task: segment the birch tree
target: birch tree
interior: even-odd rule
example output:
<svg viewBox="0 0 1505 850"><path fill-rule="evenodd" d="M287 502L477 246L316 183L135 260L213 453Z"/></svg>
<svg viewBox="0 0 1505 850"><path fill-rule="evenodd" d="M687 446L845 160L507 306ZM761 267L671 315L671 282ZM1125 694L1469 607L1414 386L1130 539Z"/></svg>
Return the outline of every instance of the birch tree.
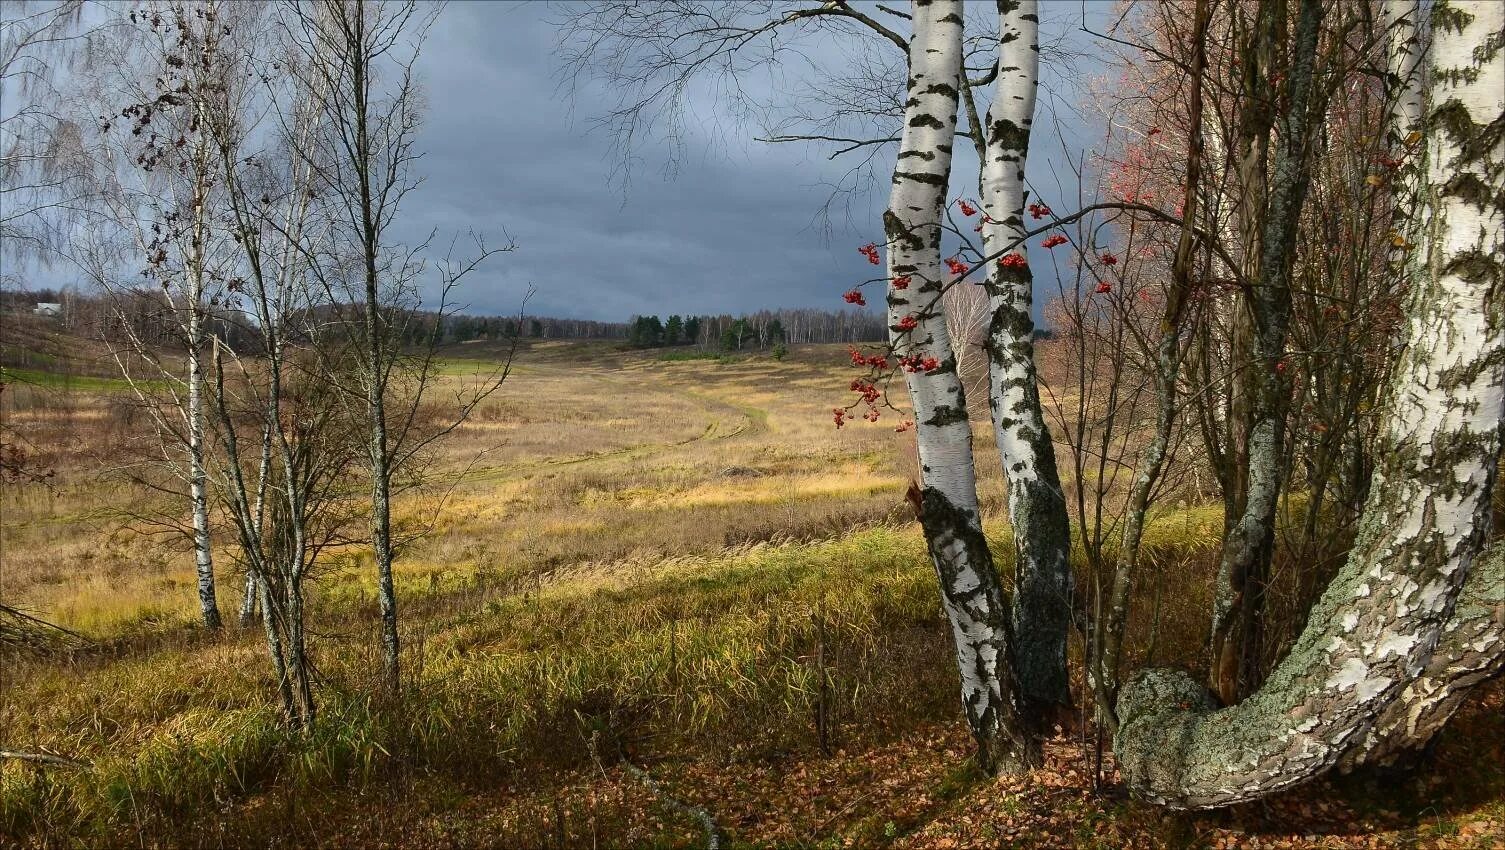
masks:
<svg viewBox="0 0 1505 850"><path fill-rule="evenodd" d="M358 354L362 372L356 379L364 403L368 434L366 453L370 475L370 540L377 573L384 684L392 693L398 688L400 651L397 602L392 570L394 557L391 508L395 450L389 429L387 405L400 337L389 329L389 306L402 295L390 287L394 262L388 232L403 197L416 185L409 168L417 155L414 145L419 102L411 69L419 47L436 11L424 11L415 2L371 4L342 0L325 0L314 5L287 4L292 35L308 75L307 83L322 114L326 135L318 147L324 155L311 161L324 190L338 199L337 240L356 246L349 266L320 276L327 283L338 277L350 285L348 294L361 305ZM383 275L389 276L388 288L383 290ZM384 70L395 78L383 82Z"/></svg>
<svg viewBox="0 0 1505 850"><path fill-rule="evenodd" d="M118 364L155 425L167 467L186 484L198 603L204 627L216 631L223 624L216 600L204 434L204 389L208 315L218 302L227 269L229 239L214 217L225 180L209 131L210 103L226 85L220 53L224 25L217 2L202 4L166 3L131 9L116 26L116 49L104 88L88 98L102 112L103 156L95 171L94 209L109 220L119 241L75 239L75 246L91 246L104 251L71 250L72 259L112 295L116 323L127 345L115 351ZM144 264L143 275L161 289L154 295L174 332L171 356L140 335L127 314L140 295L132 285L120 282L120 268Z"/></svg>
<svg viewBox="0 0 1505 850"><path fill-rule="evenodd" d="M90 167L80 123L59 107L65 98L66 72L77 67L81 55L87 58L89 40L111 25L86 26L83 0L34 4L18 0L0 9L0 107L0 250L12 261L46 259L66 242L66 224L87 215Z"/></svg>
<svg viewBox="0 0 1505 850"><path fill-rule="evenodd" d="M1008 511L1015 542L1015 574L1012 625L1018 682L1029 717L1038 722L1046 708L1070 703L1066 656L1071 609L1070 533L1067 512L1050 434L1043 415L1034 358L1033 277L1023 251L1016 251L987 266L985 283L991 315L988 331L989 408L1008 490ZM995 70L996 86L983 129L981 187L983 254L991 256L1023 238L1025 231L1025 168L1036 97L1039 57L1037 4L1032 0L998 0L998 45Z"/></svg>
<svg viewBox="0 0 1505 850"><path fill-rule="evenodd" d="M1408 297L1406 339L1388 396L1377 469L1356 545L1317 605L1296 645L1256 692L1236 705L1217 710L1207 692L1184 673L1152 670L1136 675L1119 696L1115 748L1129 786L1139 796L1177 808L1209 808L1258 798L1374 752L1405 750L1410 742L1435 732L1435 719L1448 713L1449 700L1432 697L1466 688L1473 673L1489 669L1500 638L1497 619L1481 617L1473 596L1494 586L1496 568L1482 555L1492 530L1491 496L1499 464L1505 400L1505 317L1498 298L1505 272L1505 214L1495 190L1505 169L1505 139L1497 130L1505 120L1505 64L1501 56L1505 9L1494 3L1447 0L1434 7L1425 141L1421 257ZM1445 672L1460 635L1477 645L1470 674Z"/></svg>
<svg viewBox="0 0 1505 850"><path fill-rule="evenodd" d="M235 552L248 574L247 595L255 598L285 720L292 728L305 728L316 719L317 706L305 618L307 579L329 547L350 544L350 525L359 515L352 480L361 432L319 367L324 349L343 346L315 321L327 305L309 273L309 257L319 251L320 219L330 212L318 202L319 185L309 157L325 121L315 91L304 86L295 62L270 35L268 8L249 4L233 8L237 15L225 34L236 37L235 49L222 54L233 69L208 113L208 126L224 179L222 218L237 247L236 276L227 283L229 306L249 316L250 338L243 351L216 337L213 352L212 432L217 449L214 488L234 530Z"/></svg>
<svg viewBox="0 0 1505 850"><path fill-rule="evenodd" d="M934 365L904 372L914 413L920 470L918 511L952 631L961 680L962 700L984 769L1031 763L1033 743L1021 733L1011 670L1008 613L983 530L977 496L971 432L965 396L946 326L941 291L947 280L940 258L941 219L948 186L962 69L962 11L960 2L916 0L913 6L905 119L884 226L887 239L888 308L892 350L901 358Z"/></svg>
<svg viewBox="0 0 1505 850"><path fill-rule="evenodd" d="M347 401L359 405L366 428L365 455L370 484L369 539L377 574L383 683L389 694L400 686L400 638L393 566L404 538L394 527L392 501L398 491L421 482L416 464L423 450L464 422L508 378L518 343L474 386L455 397L447 419L431 426L420 413L438 373L434 357L445 323L455 316L454 292L464 278L494 255L516 249L511 240L495 248L476 235L473 254L459 258L452 251L432 264L423 256L430 243L400 246L390 233L406 197L421 182L413 167L421 154L417 146L423 104L414 66L439 9L414 2L366 3L351 0L321 0L317 3L286 3L283 8L303 87L318 113L320 130L301 153L328 214L321 247L306 252L309 278L321 288L325 307L334 320L331 329L345 341L338 355L323 356L324 377ZM424 315L422 284L431 279L438 290L436 311Z"/></svg>

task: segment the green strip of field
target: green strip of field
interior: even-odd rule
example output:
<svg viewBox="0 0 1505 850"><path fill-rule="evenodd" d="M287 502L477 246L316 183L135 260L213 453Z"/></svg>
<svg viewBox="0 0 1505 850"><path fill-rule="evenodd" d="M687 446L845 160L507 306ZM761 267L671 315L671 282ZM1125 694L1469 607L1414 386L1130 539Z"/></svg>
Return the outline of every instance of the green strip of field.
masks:
<svg viewBox="0 0 1505 850"><path fill-rule="evenodd" d="M122 392L130 390L130 385L125 379L63 374L35 370L0 367L0 382L36 386L48 389L63 390L105 392ZM142 382L143 387L157 382Z"/></svg>

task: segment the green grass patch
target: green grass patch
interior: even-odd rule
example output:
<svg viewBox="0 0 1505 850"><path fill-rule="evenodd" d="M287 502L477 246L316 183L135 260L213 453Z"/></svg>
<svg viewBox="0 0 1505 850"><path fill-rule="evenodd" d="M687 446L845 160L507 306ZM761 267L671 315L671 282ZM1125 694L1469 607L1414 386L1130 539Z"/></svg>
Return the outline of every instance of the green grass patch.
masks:
<svg viewBox="0 0 1505 850"><path fill-rule="evenodd" d="M659 354L655 359L660 362L710 361L722 364L736 363L743 359L733 355L714 352L686 351L673 351Z"/></svg>
<svg viewBox="0 0 1505 850"><path fill-rule="evenodd" d="M124 379L64 374L36 370L0 367L0 381L35 386L53 390L107 392L127 392L131 390L131 384ZM149 387L160 385L161 381L139 381L140 386Z"/></svg>

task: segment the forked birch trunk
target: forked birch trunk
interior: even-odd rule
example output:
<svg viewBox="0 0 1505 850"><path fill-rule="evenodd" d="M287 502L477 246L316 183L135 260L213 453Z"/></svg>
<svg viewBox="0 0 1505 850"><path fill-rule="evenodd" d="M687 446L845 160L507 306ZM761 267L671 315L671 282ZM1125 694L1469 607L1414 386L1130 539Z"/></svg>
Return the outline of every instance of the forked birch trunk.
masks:
<svg viewBox="0 0 1505 850"><path fill-rule="evenodd" d="M1452 0L1435 8L1426 159L1424 273L1410 282L1407 341L1391 387L1376 473L1357 540L1348 560L1315 607L1297 644L1256 693L1233 707L1212 711L1210 696L1185 673L1157 670L1140 673L1120 694L1115 748L1130 790L1143 798L1178 808L1210 808L1247 801L1299 784L1364 752L1372 736L1425 736L1446 706L1427 709L1428 673L1452 651L1455 616L1462 632L1481 628L1491 647L1498 639L1498 621L1473 616L1464 588L1489 538L1505 401L1505 209L1497 189L1505 164L1505 65L1501 59L1505 4Z"/></svg>
<svg viewBox="0 0 1505 850"><path fill-rule="evenodd" d="M960 674L963 705L985 769L1031 761L1028 738L1019 732L1009 664L1008 612L982 529L965 395L947 330L940 294L945 281L940 254L941 222L948 186L960 83L963 21L961 4L955 0L915 0L904 128L893 175L889 207L884 217L890 284L887 298L892 346L897 357L933 357L940 363L934 370L906 372L906 382L913 406L920 463L920 517L952 630ZM908 277L913 282L903 290L892 285L893 278Z"/></svg>
<svg viewBox="0 0 1505 850"><path fill-rule="evenodd" d="M1071 616L1070 530L1052 444L1040 402L1033 349L1032 274L1027 263L1008 261L989 266L985 283L991 316L988 332L990 414L1008 488L1008 510L1015 543L1015 589L1012 607L1013 657L1024 719L1037 729L1044 727L1050 709L1070 703L1065 651ZM1024 173L1036 96L1038 68L1038 21L1036 0L998 0L999 36L997 87L985 123L986 139L981 171L984 255L990 255L1026 233ZM1028 256L1023 245L1016 256Z"/></svg>

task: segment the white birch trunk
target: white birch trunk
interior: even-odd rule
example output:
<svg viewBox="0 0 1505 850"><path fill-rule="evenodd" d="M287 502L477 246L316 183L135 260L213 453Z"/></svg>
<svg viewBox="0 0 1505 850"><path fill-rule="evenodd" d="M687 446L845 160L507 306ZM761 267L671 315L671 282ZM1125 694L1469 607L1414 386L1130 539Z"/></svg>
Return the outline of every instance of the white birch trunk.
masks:
<svg viewBox="0 0 1505 850"><path fill-rule="evenodd" d="M1012 610L1014 659L1021 700L1030 719L1038 722L1047 708L1070 702L1066 662L1071 589L1069 524L1051 440L1040 403L1033 348L1032 275L1028 265L993 265L986 269L991 318L988 333L990 412L1008 490L1008 509L1015 542L1015 591ZM984 255L990 255L1026 233L1024 173L1036 96L1038 69L1038 20L1035 0L998 0L999 30L998 77L985 125L986 137L981 173ZM1024 258L1027 250L1022 244L1015 253Z"/></svg>
<svg viewBox="0 0 1505 850"><path fill-rule="evenodd" d="M209 630L218 630L223 625L216 600L209 520L204 428L202 359L204 340L202 311L204 306L206 269L204 252L209 235L208 193L213 173L208 141L202 134L195 138L194 166L197 173L192 202L193 227L189 250L186 336L187 384L185 411L189 458L189 477L197 587L203 622ZM194 107L201 120L206 110L202 99L197 99Z"/></svg>
<svg viewBox="0 0 1505 850"><path fill-rule="evenodd" d="M1408 278L1423 272L1419 265L1420 252L1416 250L1419 233L1421 205L1420 192L1425 177L1422 157L1415 155L1425 131L1424 97L1425 51L1421 28L1422 14L1418 0L1386 0L1381 18L1390 33L1387 90L1390 102L1387 115L1387 145L1390 155L1398 164L1391 186L1391 223L1395 238L1388 257L1391 273Z"/></svg>
<svg viewBox="0 0 1505 850"><path fill-rule="evenodd" d="M1259 691L1238 705L1212 712L1207 693L1182 672L1143 672L1122 692L1115 748L1130 789L1143 798L1179 808L1208 808L1244 802L1297 784L1337 765L1389 722L1386 715L1412 688L1423 688L1465 584L1491 532L1491 497L1498 468L1505 403L1505 204L1497 189L1505 169L1505 75L1500 34L1505 27L1505 4L1454 1L1436 8L1427 156L1426 274L1414 280L1409 300L1408 343L1397 368L1382 434L1381 460L1353 552L1313 611L1301 638Z"/></svg>
<svg viewBox="0 0 1505 850"><path fill-rule="evenodd" d="M190 466L190 490L198 596L204 625L211 630L220 630L222 623L216 600L208 510L207 475L204 454L204 441L201 350L200 287L195 285L187 307L190 311L189 326L186 415Z"/></svg>
<svg viewBox="0 0 1505 850"><path fill-rule="evenodd" d="M892 347L897 357L934 357L938 369L904 373L914 410L921 475L920 516L955 641L964 707L984 765L1028 761L1027 745L1017 733L1009 667L1008 622L1002 591L982 530L965 394L948 334L940 292L946 279L940 257L941 219L948 188L961 73L963 17L958 0L915 0L904 128L893 176L889 207L883 218L888 241L888 278L907 276L913 281L905 290L890 286L887 299Z"/></svg>

